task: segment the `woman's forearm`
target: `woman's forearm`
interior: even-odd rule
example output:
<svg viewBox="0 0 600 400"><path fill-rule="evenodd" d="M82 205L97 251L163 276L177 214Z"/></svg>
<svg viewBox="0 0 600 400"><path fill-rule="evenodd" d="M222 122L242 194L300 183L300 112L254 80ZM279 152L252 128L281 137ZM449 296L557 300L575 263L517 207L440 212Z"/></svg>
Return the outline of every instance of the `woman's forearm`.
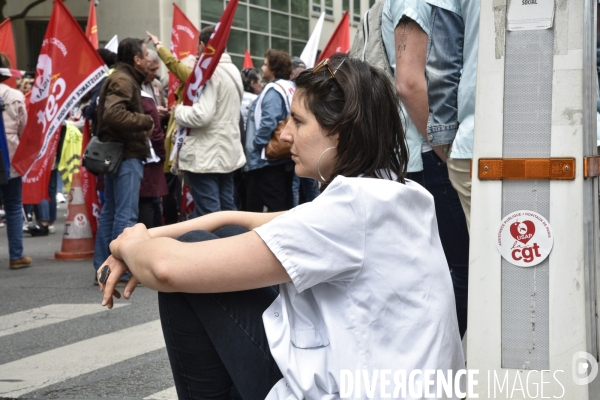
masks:
<svg viewBox="0 0 600 400"><path fill-rule="evenodd" d="M261 226L285 212L269 213L256 213L236 211L221 211L175 224L150 229L148 232L152 238L166 237L171 238L176 238L188 232L195 230L203 230L212 232L222 227L230 225L235 225L244 227L249 230Z"/></svg>
<svg viewBox="0 0 600 400"><path fill-rule="evenodd" d="M165 261L172 257L173 254L177 254L178 246L181 243L169 238L158 238L147 240L133 240L123 243L120 247L120 256L135 277L146 286L154 290L165 291L167 285L158 267L165 265Z"/></svg>
<svg viewBox="0 0 600 400"><path fill-rule="evenodd" d="M210 293L246 290L287 282L291 280L286 270L256 232L249 232L244 234L222 239L193 243L186 243L167 238L145 239L140 238L124 239L119 248L120 256L133 275L147 287L164 292Z"/></svg>

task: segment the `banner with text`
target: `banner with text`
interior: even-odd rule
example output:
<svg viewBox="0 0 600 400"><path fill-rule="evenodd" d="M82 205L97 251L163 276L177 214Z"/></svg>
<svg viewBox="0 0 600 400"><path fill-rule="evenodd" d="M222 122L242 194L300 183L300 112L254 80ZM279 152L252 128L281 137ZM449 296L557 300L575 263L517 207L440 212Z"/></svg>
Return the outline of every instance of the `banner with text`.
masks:
<svg viewBox="0 0 600 400"><path fill-rule="evenodd" d="M173 4L174 8L171 44L170 50L179 61L191 55L197 56L198 48L199 32L193 24L176 4ZM173 74L169 72L168 99L168 107L172 107L176 103L175 95L175 91L179 88L180 84L179 80Z"/></svg>
<svg viewBox="0 0 600 400"><path fill-rule="evenodd" d="M23 204L37 204L44 198L48 198L48 185L58 143L61 124L75 104L108 72L104 63L62 1L55 1L51 16L38 59L28 113L28 123L12 161L13 166L23 178Z"/></svg>

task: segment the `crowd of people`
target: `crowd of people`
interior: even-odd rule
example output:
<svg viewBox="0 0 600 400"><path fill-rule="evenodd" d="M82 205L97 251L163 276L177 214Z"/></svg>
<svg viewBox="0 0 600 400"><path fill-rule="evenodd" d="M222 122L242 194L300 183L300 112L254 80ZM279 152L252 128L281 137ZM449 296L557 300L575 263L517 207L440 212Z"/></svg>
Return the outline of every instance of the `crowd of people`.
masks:
<svg viewBox="0 0 600 400"><path fill-rule="evenodd" d="M116 174L102 176L104 200L99 222L93 265L97 271L110 254L109 245L125 228L142 221L147 229L225 210L267 211L272 212L288 210L299 204L313 200L319 193L318 181L297 178L290 156L274 159L261 154L276 127L288 121L294 91L293 76L301 71L304 63L293 64L290 55L283 51L271 49L266 52L262 71L250 68L239 71L227 53L223 54L211 78L193 105L182 105L182 94L185 83L196 61L194 56L179 61L156 36L148 32L146 40L128 38L120 43L115 62L106 61L112 67L107 79L99 84L84 114L95 123L94 133L103 141L125 142L124 158ZM176 103L169 107L165 90L157 76L161 61L181 83L175 92ZM201 55L215 28L206 26L200 33L198 51ZM187 213L181 199L184 185L193 201L193 211ZM189 129L181 143L177 143L177 130L184 128ZM147 49L150 44L157 50ZM268 85L263 88L263 78Z"/></svg>
<svg viewBox="0 0 600 400"><path fill-rule="evenodd" d="M394 80L370 61L337 54L307 70L305 61L282 50L267 49L262 67L239 70L225 52L201 94L191 105L183 105L183 90L197 60L193 55L179 61L157 36L149 32L144 39L127 38L119 43L117 55L105 49L98 50L110 71L72 115L70 124L89 119L92 133L102 141L123 143L125 156L114 174L98 175L98 187L103 199L94 252L95 283L104 291L103 305L111 307L121 285L128 299L139 282L159 292L160 317L179 398L323 398L337 390L339 369L458 370L465 367L461 343L467 327L470 190L469 161L472 157L479 3L466 0L388 0L377 3L381 11L381 43L385 51L376 62L389 65ZM22 248L21 178L13 172L7 185L0 185L8 229L11 269L31 265ZM23 93L0 83L0 96L8 105L3 114L12 153L27 119ZM36 223L25 228L32 235L48 234L56 217L57 173L51 179L49 204L34 205ZM166 87L159 78L161 62L179 81L174 104L168 104ZM273 157L268 149L275 137L289 147L289 153ZM215 29L211 25L201 30L197 52L201 55ZM193 201L193 210L184 209L187 194ZM0 54L1 66L11 68L7 58ZM23 80L19 90L31 89L31 82Z"/></svg>
<svg viewBox="0 0 600 400"><path fill-rule="evenodd" d="M94 265L96 271L109 254L108 246L125 228L140 222L151 228L223 210L282 211L312 200L320 193L318 181L295 176L290 156L273 161L260 154L260 149L268 142L275 127L289 118L293 89L292 79L306 67L298 57L292 58L287 52L271 49L267 51L262 72L252 67L239 71L227 53L223 54L215 72L196 103L190 106L182 106L182 90L196 62L194 55L179 61L154 35L149 33L146 39L126 39L121 42L117 55L106 49L99 49L98 53L109 68L109 72L71 113L61 133L61 138L48 189L49 199L35 205L24 205L21 201L21 179L13 168L10 183L3 198L0 227L8 225L11 268L16 269L31 265L32 259L22 253L22 235L45 236L57 232L55 227L57 203L65 202L63 180L58 170L67 126L74 127L81 133L84 119L90 122L92 135L104 141L119 141L125 144L125 155L116 175L98 175L97 182L102 205L96 238ZM7 108L3 114L12 158L27 121L26 94L32 90L33 79L25 77L18 81L16 90L2 84L2 93ZM176 104L167 105L167 86L159 78L161 62L181 82L175 93ZM215 27L207 27L200 32L198 55L202 52ZM181 127L190 129L180 149L174 150L176 130ZM181 192L185 186L193 202L193 211L186 208ZM10 68L10 61L3 56L1 66ZM270 85L264 88L263 79ZM151 44L157 51L147 48Z"/></svg>

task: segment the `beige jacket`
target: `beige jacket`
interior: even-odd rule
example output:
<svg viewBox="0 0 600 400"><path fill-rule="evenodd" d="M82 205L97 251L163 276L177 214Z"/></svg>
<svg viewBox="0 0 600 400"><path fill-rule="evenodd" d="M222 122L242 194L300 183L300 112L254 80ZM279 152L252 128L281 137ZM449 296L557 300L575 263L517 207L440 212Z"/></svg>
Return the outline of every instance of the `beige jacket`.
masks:
<svg viewBox="0 0 600 400"><path fill-rule="evenodd" d="M241 101L243 94L243 86L239 70L232 64L229 54L223 54L214 73L202 92L197 102L190 106L177 106L175 113L175 122L181 126L191 128L190 132L184 140L179 155L179 170L197 173L228 173L236 170L244 166L246 161L240 137L239 122Z"/></svg>
<svg viewBox="0 0 600 400"><path fill-rule="evenodd" d="M12 160L24 130L27 123L27 115L24 95L19 91L11 88L4 84L0 84L0 98L2 98L6 106L3 115L5 129L9 153L10 159ZM11 166L10 175L12 179L20 176L15 169Z"/></svg>

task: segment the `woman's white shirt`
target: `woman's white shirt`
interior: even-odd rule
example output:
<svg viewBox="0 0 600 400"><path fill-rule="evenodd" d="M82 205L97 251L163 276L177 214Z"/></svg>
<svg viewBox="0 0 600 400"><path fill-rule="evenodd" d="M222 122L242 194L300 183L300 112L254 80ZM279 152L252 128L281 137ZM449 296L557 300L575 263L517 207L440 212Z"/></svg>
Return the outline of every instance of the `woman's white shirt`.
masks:
<svg viewBox="0 0 600 400"><path fill-rule="evenodd" d="M457 370L466 368L457 323L452 283L438 233L433 198L424 188L409 180L406 185L383 179L337 177L319 197L312 202L297 207L255 230L286 269L293 282L280 285L280 295L262 316L272 354L284 377L271 391L266 399L339 399L341 370L366 370L370 377L375 370L391 370L389 393L394 391L393 375L395 371L405 370L407 378L412 370Z"/></svg>

